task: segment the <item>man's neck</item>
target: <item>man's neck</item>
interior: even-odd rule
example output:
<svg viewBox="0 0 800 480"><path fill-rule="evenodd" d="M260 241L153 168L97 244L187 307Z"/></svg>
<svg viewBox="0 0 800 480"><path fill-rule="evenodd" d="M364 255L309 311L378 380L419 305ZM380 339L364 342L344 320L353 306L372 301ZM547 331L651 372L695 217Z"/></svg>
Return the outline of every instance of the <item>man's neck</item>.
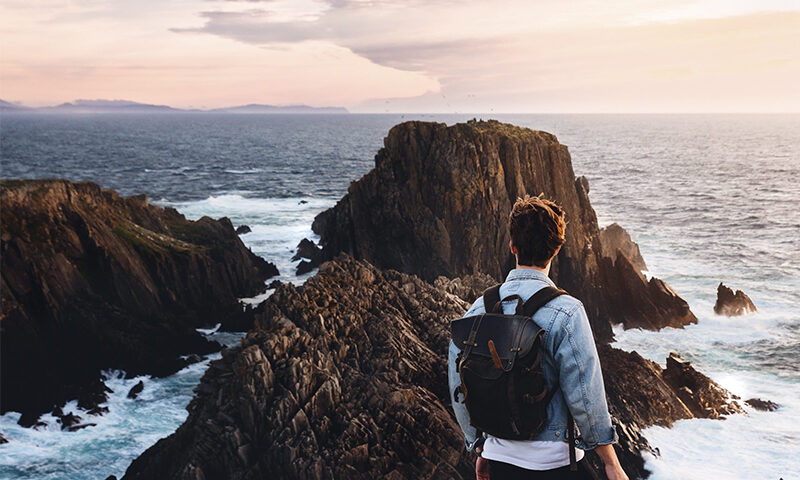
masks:
<svg viewBox="0 0 800 480"><path fill-rule="evenodd" d="M551 267L551 262L547 262L549 263L544 268L533 265L531 266L525 265L521 265L517 263L515 268L522 269L530 269L537 270L544 273L545 275L549 275L550 265Z"/></svg>

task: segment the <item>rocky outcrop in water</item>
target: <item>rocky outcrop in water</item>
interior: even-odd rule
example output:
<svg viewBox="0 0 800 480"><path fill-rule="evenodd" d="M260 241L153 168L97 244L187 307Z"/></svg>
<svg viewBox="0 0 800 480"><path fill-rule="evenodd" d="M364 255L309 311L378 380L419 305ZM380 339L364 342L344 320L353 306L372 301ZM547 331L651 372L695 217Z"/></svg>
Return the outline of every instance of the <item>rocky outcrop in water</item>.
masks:
<svg viewBox="0 0 800 480"><path fill-rule="evenodd" d="M629 260L621 262L605 256L595 213L589 202L586 178L576 180L568 150L553 135L492 121L452 125L423 122L406 122L391 129L375 159L375 168L350 186L347 193L335 206L314 218L313 230L320 235L325 259L330 259L339 252L345 252L378 266L416 274L430 281L441 275L452 278L475 273L485 273L500 281L514 264L508 245L507 217L516 198L528 194L542 194L560 204L567 213L567 239L551 269L551 275L558 285L582 300L589 314L596 337L604 342L612 338L610 322L653 329L669 326L679 327L696 321L686 302L659 279L645 280Z"/></svg>
<svg viewBox="0 0 800 480"><path fill-rule="evenodd" d="M647 267L645 262L641 255L638 245L633 241L627 231L615 222L600 230L601 250L603 256L610 258L615 261L619 255L623 255L635 269L642 271L646 271Z"/></svg>
<svg viewBox="0 0 800 480"><path fill-rule="evenodd" d="M292 261L301 260L296 269L296 275L302 275L311 271L319 266L322 261L323 256L322 251L314 242L306 238L305 238L297 245L295 254L292 258Z"/></svg>
<svg viewBox="0 0 800 480"><path fill-rule="evenodd" d="M765 400L758 398L752 398L744 401L746 404L758 410L765 411L773 411L777 410L780 406L776 403L769 400Z"/></svg>
<svg viewBox="0 0 800 480"><path fill-rule="evenodd" d="M179 355L217 351L221 347L193 330L247 315L236 298L262 292L265 279L278 273L275 267L249 251L237 236L229 219L202 218L191 222L174 209L150 205L145 195L122 197L91 182L72 182L61 179L39 180L4 180L0 185L2 228L0 251L2 255L2 314L0 318L2 411L22 411L21 423L32 425L41 414L71 398L85 398L84 409L105 400L105 393L97 388L101 368L120 368L132 375L143 374L168 375L188 364Z"/></svg>
<svg viewBox="0 0 800 480"><path fill-rule="evenodd" d="M742 290L734 290L720 283L717 290L717 298L714 307L714 312L719 315L732 316L739 316L758 311L756 307L748 296Z"/></svg>
<svg viewBox="0 0 800 480"><path fill-rule="evenodd" d="M284 283L259 309L259 330L251 332L239 347L223 351L223 358L212 364L196 390L197 395L188 408L190 416L174 435L158 442L130 465L126 479L265 478L309 479L324 478L473 478L473 457L464 450L461 432L452 415L447 388L446 357L449 320L463 315L469 303L414 276L390 270L381 271L365 262L341 256L326 264L300 288ZM650 425L670 426L675 420L697 416L683 402L658 365L637 355L601 345L599 349L611 412L619 427L619 454L632 479L645 476L640 450L650 448L639 431ZM681 386L696 378L691 366L669 375ZM708 385L691 384L698 391L708 390ZM590 453L590 461L600 462Z"/></svg>
<svg viewBox="0 0 800 480"><path fill-rule="evenodd" d="M464 450L462 434L449 409L445 353L449 339L449 320L463 314L468 304L415 277L393 271L383 271L345 256L321 266L319 272L300 288L284 283L259 308L260 330L250 332L240 347L224 350L222 359L212 363L189 407L189 418L174 434L150 448L130 466L124 478L194 479L199 478L371 479L474 478L474 458Z"/></svg>

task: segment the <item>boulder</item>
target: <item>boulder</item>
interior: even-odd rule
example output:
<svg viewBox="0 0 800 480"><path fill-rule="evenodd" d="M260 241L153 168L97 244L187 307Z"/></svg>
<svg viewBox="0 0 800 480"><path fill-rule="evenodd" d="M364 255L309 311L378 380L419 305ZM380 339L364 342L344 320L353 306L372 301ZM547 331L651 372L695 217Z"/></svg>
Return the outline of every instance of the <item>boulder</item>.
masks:
<svg viewBox="0 0 800 480"><path fill-rule="evenodd" d="M150 205L144 195L123 198L111 190L104 190L92 182L72 182L63 179L3 180L0 184L2 235L0 239L2 306L0 317L0 413L19 411L23 424L34 425L39 415L72 398L86 398L80 402L90 410L106 399L96 386L101 369L124 369L129 375L150 374L161 376L171 374L187 364L180 356L191 353L207 354L222 348L194 330L243 313L237 298L261 293L265 279L278 273L274 266L251 252L237 237L229 218L188 220L175 209Z"/></svg>
<svg viewBox="0 0 800 480"><path fill-rule="evenodd" d="M714 307L714 312L719 315L732 316L738 316L758 311L756 307L751 300L743 291L739 290L735 291L720 282L717 289L717 298Z"/></svg>
<svg viewBox="0 0 800 480"><path fill-rule="evenodd" d="M624 265L603 255L600 230L587 193L588 181L575 177L568 149L551 134L492 121L474 121L452 125L416 121L399 124L391 129L375 159L375 168L350 186L347 193L334 207L319 214L311 226L319 236L325 260L342 251L378 266L415 274L431 282L440 276L452 278L483 272L500 281L514 264L509 248L507 218L517 197L540 194L559 203L566 210L567 222L566 242L551 268L551 276L558 285L583 301L595 334L600 341L610 341L612 337L610 322L653 329L669 326L679 327L696 321L686 302L660 281L648 283L629 261ZM613 288L620 280L626 288Z"/></svg>
<svg viewBox="0 0 800 480"><path fill-rule="evenodd" d="M250 227L247 225L240 225L240 226L236 228L235 233L238 235L240 235L248 233L252 231Z"/></svg>

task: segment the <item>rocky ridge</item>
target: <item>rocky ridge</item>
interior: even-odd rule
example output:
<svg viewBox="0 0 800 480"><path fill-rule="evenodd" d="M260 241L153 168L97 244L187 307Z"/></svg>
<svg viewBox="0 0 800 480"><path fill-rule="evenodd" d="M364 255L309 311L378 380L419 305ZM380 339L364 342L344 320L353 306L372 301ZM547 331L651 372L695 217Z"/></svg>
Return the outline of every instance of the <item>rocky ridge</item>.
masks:
<svg viewBox="0 0 800 480"><path fill-rule="evenodd" d="M208 341L193 329L246 316L237 298L262 292L265 279L278 273L275 267L249 251L237 236L229 219L202 218L191 222L174 209L150 205L145 195L122 197L91 182L72 182L62 179L4 180L0 183L2 276L2 312L0 316L2 411L22 411L21 424L32 425L38 416L72 398L78 398L82 408L95 408L106 399L99 371L108 368L125 369L129 375L145 374L168 375L188 364L180 355L218 351L221 345Z"/></svg>
<svg viewBox="0 0 800 480"><path fill-rule="evenodd" d="M499 282L513 265L506 220L516 197L542 194L563 206L567 217L567 240L553 264L551 275L557 284L584 302L597 339L606 342L612 339L611 323L621 323L626 327L661 328L665 326L679 327L696 321L686 302L657 277L646 280L627 256L609 257L604 252L603 239L588 197L588 181L583 177L575 178L568 149L551 134L492 121L472 121L451 126L427 122L406 122L392 128L375 158L375 168L350 186L346 195L332 208L318 215L313 222L313 230L319 235L325 260L342 251L378 266L415 274L431 282L440 275L451 278L476 273L486 273Z"/></svg>
<svg viewBox="0 0 800 480"><path fill-rule="evenodd" d="M379 269L343 254L321 266L320 271L300 288L284 283L258 310L259 329L250 332L240 347L224 350L222 359L213 363L196 390L197 395L188 408L190 418L173 434L150 448L129 467L125 479L155 478L176 479L214 478L361 479L474 478L474 458L464 450L461 432L453 417L447 389L446 356L449 320L463 315L470 303L448 292L445 285L434 286L412 275ZM689 384L694 392L725 392L686 364L666 369L633 353L600 344L599 350L610 408L621 438L616 450L631 478L646 477L640 450L649 448L640 430L651 425L669 426L676 420L732 412L728 397L690 394L684 398L679 390ZM597 470L600 460L590 452L589 459ZM710 409L694 409L695 404L706 404ZM471 281L454 280L461 286Z"/></svg>

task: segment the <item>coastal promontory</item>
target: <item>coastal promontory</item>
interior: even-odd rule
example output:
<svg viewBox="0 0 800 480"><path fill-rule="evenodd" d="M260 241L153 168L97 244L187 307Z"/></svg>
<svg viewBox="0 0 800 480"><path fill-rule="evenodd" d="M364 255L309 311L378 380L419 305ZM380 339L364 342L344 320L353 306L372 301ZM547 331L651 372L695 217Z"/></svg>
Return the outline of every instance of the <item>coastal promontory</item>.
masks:
<svg viewBox="0 0 800 480"><path fill-rule="evenodd" d="M184 354L203 354L219 350L221 345L207 340L194 329L240 319L245 313L237 299L262 292L265 279L278 273L274 266L256 255L241 242L228 218L189 220L174 209L150 205L145 195L123 197L92 182L73 182L62 179L4 180L0 183L2 276L2 314L0 320L2 367L2 412L22 411L21 424L32 425L40 414L51 410L68 400L78 398L80 407L94 408L106 398L99 371L110 368L125 370L129 375L150 374L161 376L170 374L189 363Z"/></svg>

